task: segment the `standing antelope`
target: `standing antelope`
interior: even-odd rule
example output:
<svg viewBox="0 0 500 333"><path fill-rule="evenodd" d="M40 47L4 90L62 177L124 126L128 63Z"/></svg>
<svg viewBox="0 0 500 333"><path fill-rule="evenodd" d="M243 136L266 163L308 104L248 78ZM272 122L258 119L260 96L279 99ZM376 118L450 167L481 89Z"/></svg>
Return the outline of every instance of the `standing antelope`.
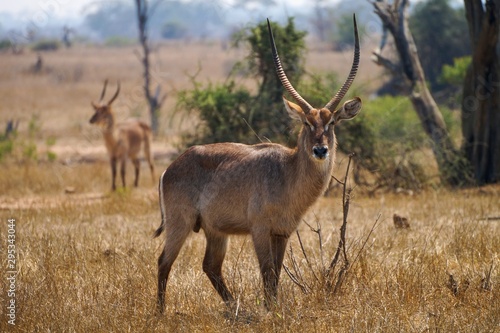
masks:
<svg viewBox="0 0 500 333"><path fill-rule="evenodd" d="M101 103L105 95L108 80L105 80L103 89L98 104L91 102L95 112L90 121L91 124L95 124L101 127L106 147L109 155L112 174L112 191L116 190L115 180L117 163L120 162L120 170L123 188L126 186L125 179L126 161L128 156L131 160L135 169L135 177L134 186L138 187L138 182L140 166L140 161L138 157L142 144L144 144L144 155L149 165L153 182L155 181L154 168L150 153L151 137L151 128L146 124L138 120L130 120L126 122L115 124L115 120L111 105L118 96L120 91L120 84L118 83L116 92L109 102L105 104Z"/></svg>
<svg viewBox="0 0 500 333"><path fill-rule="evenodd" d="M157 304L159 313L164 311L166 286L171 267L188 235L192 231L204 230L207 241L203 269L220 296L227 305L235 301L224 281L221 270L227 247L228 234L250 234L256 251L264 286L265 304L268 309L276 300L278 283L286 246L289 237L296 229L306 211L325 190L330 181L336 150L334 127L343 120L352 119L361 109L361 100L357 97L344 103L342 107L335 110L353 82L359 63L359 42L356 22L354 17L355 46L354 59L349 76L337 94L321 109L314 108L300 96L290 83L282 68L269 22L268 27L276 71L284 87L298 104L283 99L288 115L302 123L296 149L291 149L278 144L266 143L251 145L235 143L220 143L191 147L169 166L160 177L159 193L162 222L153 236L157 237L165 230L166 238L163 250L158 259L158 279Z"/></svg>

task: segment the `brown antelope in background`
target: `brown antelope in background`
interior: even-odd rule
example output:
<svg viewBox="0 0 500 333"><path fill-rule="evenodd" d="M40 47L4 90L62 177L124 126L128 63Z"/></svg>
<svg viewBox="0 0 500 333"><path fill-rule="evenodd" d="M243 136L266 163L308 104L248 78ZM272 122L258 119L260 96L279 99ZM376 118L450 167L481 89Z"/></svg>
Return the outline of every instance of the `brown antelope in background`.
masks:
<svg viewBox="0 0 500 333"><path fill-rule="evenodd" d="M110 160L112 175L112 191L116 189L115 183L117 163L120 162L120 170L123 188L126 186L125 179L126 161L128 156L131 160L135 169L135 177L134 186L138 187L138 182L140 167L140 162L138 155L143 144L144 146L144 155L149 165L153 182L155 182L154 167L151 157L150 150L152 136L150 127L145 123L135 119L116 124L111 105L118 96L120 91L120 85L118 82L117 91L107 104L101 103L105 95L108 80L106 80L98 104L91 102L95 112L90 121L91 124L95 124L101 127L106 147Z"/></svg>
<svg viewBox="0 0 500 333"><path fill-rule="evenodd" d="M157 303L159 312L164 310L166 286L171 267L188 235L203 228L207 242L202 268L226 304L231 304L234 300L224 281L221 270L228 242L228 234L250 234L256 251L264 286L265 304L268 309L276 301L278 282L288 239L295 230L307 210L325 190L329 183L334 163L336 145L334 127L342 121L353 118L361 109L361 100L357 97L344 103L340 108L336 109L353 82L359 63L359 42L356 22L354 18L355 44L354 60L349 76L337 94L322 108L314 108L294 89L284 72L277 52L269 21L268 27L276 70L282 84L297 104L284 99L284 103L289 115L302 123L297 145L294 149L271 143L248 145L236 143L219 143L191 147L173 162L162 174L159 185L159 193L162 223L155 233L155 238L165 231L164 248L158 260L158 280Z"/></svg>

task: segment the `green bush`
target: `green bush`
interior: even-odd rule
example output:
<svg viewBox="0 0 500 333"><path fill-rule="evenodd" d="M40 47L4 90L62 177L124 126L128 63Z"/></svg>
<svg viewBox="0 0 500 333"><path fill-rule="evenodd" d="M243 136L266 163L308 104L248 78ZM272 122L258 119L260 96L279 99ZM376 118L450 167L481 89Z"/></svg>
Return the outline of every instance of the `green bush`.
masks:
<svg viewBox="0 0 500 333"><path fill-rule="evenodd" d="M380 187L418 190L428 181L429 175L425 174L423 165L419 158L419 151L432 145L424 132L420 121L408 97L398 97L384 96L371 100L363 99L363 107L361 112L356 118L344 122L336 128L336 133L339 144L338 149L347 154L352 152L356 154L357 167L355 171L356 180L358 184L368 185L374 189ZM333 72L321 75L310 75L307 80L302 80L298 90L306 100L316 107L323 107L342 84ZM440 108L448 128L451 133L459 132L459 127L454 114L447 108ZM354 86L349 91L344 100L357 96L362 96L366 94Z"/></svg>
<svg viewBox="0 0 500 333"><path fill-rule="evenodd" d="M360 169L356 170L357 183L371 185L375 189L379 187L400 188L415 190L421 189L428 180L430 176L424 172L424 166L418 158L418 152L432 145L422 128L421 123L411 103L407 97L401 97L383 96L364 103L362 112L355 119L343 123L337 130L339 145L339 150L356 153ZM442 109L444 117L449 129L456 127L451 112L447 109ZM370 172L363 174L362 170Z"/></svg>
<svg viewBox="0 0 500 333"><path fill-rule="evenodd" d="M447 84L455 86L462 86L466 75L467 70L470 65L472 60L471 56L464 56L466 57L454 58L453 61L453 65L449 65L445 64L442 68L441 76L440 77L440 81Z"/></svg>
<svg viewBox="0 0 500 333"><path fill-rule="evenodd" d="M245 87L237 86L230 77L228 83L218 84L209 84L205 87L193 78L193 90L179 92L178 110L197 111L202 121L201 127L197 129L197 134L186 138L187 144L200 143L208 143L226 141L235 141L247 143L255 143L261 140L269 140L275 142L286 142L291 141L289 133L291 121L284 111L282 99L284 89L275 72L266 23L263 22L249 29L242 30L234 36L234 45L245 45L249 50L249 54L244 62L237 63L231 73L244 69L247 76L255 77L258 81L259 87L256 95L252 95ZM303 52L305 48L304 39L305 33L295 29L293 19L289 19L287 25L282 27L272 21L271 24L284 69L292 82L297 82L304 72L303 65Z"/></svg>
<svg viewBox="0 0 500 333"><path fill-rule="evenodd" d="M17 128L20 122L14 122L14 120L8 120L5 129L4 133L0 133L0 161L2 161L5 156L12 154L14 147L14 141L17 135Z"/></svg>
<svg viewBox="0 0 500 333"><path fill-rule="evenodd" d="M135 40L126 37L120 36L112 36L110 37L109 37L105 40L104 45L110 47L123 47L133 45L135 44Z"/></svg>
<svg viewBox="0 0 500 333"><path fill-rule="evenodd" d="M3 39L1 40L0 41L0 51L8 50L13 46L12 42L8 39Z"/></svg>
<svg viewBox="0 0 500 333"><path fill-rule="evenodd" d="M331 34L330 39L333 43L334 50L341 51L354 47L354 42L353 19L352 14L345 14L335 21L335 31ZM366 33L366 27L358 21L358 32L361 40Z"/></svg>
<svg viewBox="0 0 500 333"><path fill-rule="evenodd" d="M61 44L58 40L46 39L45 40L41 40L35 43L32 47L33 51L55 51L59 49L61 45Z"/></svg>
<svg viewBox="0 0 500 333"><path fill-rule="evenodd" d="M38 162L43 160L44 161L55 162L58 155L49 149L54 146L56 142L56 137L47 137L45 140L45 144L47 148L45 156L39 156L38 151L37 140L42 139L42 129L39 116L37 114L33 114L28 123L28 131L25 133L18 133L17 129L19 122L8 121L4 133L0 134L0 162L4 162L8 159L20 163L24 163L34 161Z"/></svg>
<svg viewBox="0 0 500 333"><path fill-rule="evenodd" d="M45 143L47 147L46 155L47 159L49 162L53 162L56 161L57 157L57 154L51 151L50 148L56 144L56 140L55 137L48 137L45 141Z"/></svg>
<svg viewBox="0 0 500 333"><path fill-rule="evenodd" d="M446 82L439 80L443 65L447 64L451 64L454 58L465 56L471 53L469 33L464 6L454 6L454 1L448 0L427 0L416 2L409 18L409 26L415 42L422 67L433 93L446 88Z"/></svg>
<svg viewBox="0 0 500 333"><path fill-rule="evenodd" d="M196 112L202 122L197 128L195 133L185 137L190 144L195 144L221 142L231 141L242 142L249 142L248 134L249 128L245 121L251 118L249 106L252 98L247 90L241 87L237 87L232 80L228 83L218 84L215 85L210 83L207 87L202 88L200 83L194 82L194 89L189 91L183 91L179 93L177 108L192 112Z"/></svg>
<svg viewBox="0 0 500 333"><path fill-rule="evenodd" d="M1 162L4 158L6 156L11 154L13 150L14 144L14 140L10 138L6 138L4 139L0 139L0 160Z"/></svg>
<svg viewBox="0 0 500 333"><path fill-rule="evenodd" d="M181 22L177 21L169 21L164 24L161 30L161 34L162 38L167 39L181 39L186 37L188 33L188 29L187 25Z"/></svg>

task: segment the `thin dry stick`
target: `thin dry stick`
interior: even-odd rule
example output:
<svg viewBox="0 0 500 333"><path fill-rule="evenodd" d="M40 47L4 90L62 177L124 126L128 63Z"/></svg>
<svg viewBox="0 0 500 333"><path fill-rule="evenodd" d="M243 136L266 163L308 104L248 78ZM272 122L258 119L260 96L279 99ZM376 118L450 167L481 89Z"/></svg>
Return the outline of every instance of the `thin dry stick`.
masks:
<svg viewBox="0 0 500 333"><path fill-rule="evenodd" d="M349 156L348 164L343 184L343 222L341 228L340 238L338 247L334 257L327 271L326 276L328 277L336 266L340 256L341 250L343 252L345 264L344 266L348 266L348 262L345 247L345 235L347 223L347 219L349 208L350 195L352 190L353 189L349 189L346 195L347 185L347 180L349 172L350 166L354 153L351 153Z"/></svg>
<svg viewBox="0 0 500 333"><path fill-rule="evenodd" d="M319 222L319 220L316 214L314 212L316 224L317 225L316 229L311 226L308 222L304 220L304 222L310 229L312 231L318 235L318 239L320 251L321 268L322 267L324 267L324 260L323 249L322 232L321 225Z"/></svg>
<svg viewBox="0 0 500 333"><path fill-rule="evenodd" d="M308 290L306 286L301 283L289 269L287 266L283 266L283 267L285 271L292 281L294 283L299 287L304 294L308 294Z"/></svg>
<svg viewBox="0 0 500 333"><path fill-rule="evenodd" d="M304 281L303 277L301 276L299 268L294 256L292 247L290 245L290 250L289 257L292 263L292 266L295 272L296 273L292 273L290 269L285 265L283 265L284 270L292 281L293 282L300 288L303 293L308 293L308 292L310 288L302 282Z"/></svg>
<svg viewBox="0 0 500 333"><path fill-rule="evenodd" d="M290 248L289 257L292 263L292 267L294 272L293 276L294 275L297 281L304 281L302 274L302 273L294 255L292 246L290 246Z"/></svg>
<svg viewBox="0 0 500 333"><path fill-rule="evenodd" d="M316 221L317 227L318 241L319 241L320 253L321 267L324 267L324 262L323 249L322 232L321 234L322 228L321 230L321 225L317 219Z"/></svg>
<svg viewBox="0 0 500 333"><path fill-rule="evenodd" d="M345 235L347 223L347 218L349 207L350 200L350 196L352 189L349 189L346 199L344 209L344 222L341 228L341 237L340 241L342 244L342 251L344 260L344 264L340 270L335 287L332 293L337 293L341 286L344 280L345 274L347 273L350 264L347 256L346 247Z"/></svg>
<svg viewBox="0 0 500 333"><path fill-rule="evenodd" d="M489 270L486 275L482 280L481 287L484 290L491 291L492 287L491 278L494 265L493 260L492 262L489 269Z"/></svg>
<svg viewBox="0 0 500 333"><path fill-rule="evenodd" d="M319 281L319 279L316 274L308 257L302 242L299 231L297 229L296 232L299 242L301 250L308 266L316 281Z"/></svg>

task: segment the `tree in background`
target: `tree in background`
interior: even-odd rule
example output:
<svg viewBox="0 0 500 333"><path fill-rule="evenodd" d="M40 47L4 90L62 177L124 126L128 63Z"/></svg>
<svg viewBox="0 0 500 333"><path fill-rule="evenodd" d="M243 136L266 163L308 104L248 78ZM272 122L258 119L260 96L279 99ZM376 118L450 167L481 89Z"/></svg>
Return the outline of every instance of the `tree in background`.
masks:
<svg viewBox="0 0 500 333"><path fill-rule="evenodd" d="M314 5L312 9L312 14L309 20L312 33L322 42L330 43L335 51L343 51L352 48L354 44L352 33L352 14L355 13L358 20L358 30L361 43L366 33L366 28L363 22L369 22L371 13L371 5L365 0L360 0L342 1L334 2L326 0L313 0Z"/></svg>
<svg viewBox="0 0 500 333"><path fill-rule="evenodd" d="M243 31L234 37L235 45L243 44L249 48L249 53L244 63L238 63L239 67L246 66L249 75L254 77L258 82L258 92L252 107L252 111L248 120L251 125L259 129L259 133L262 137L273 138L279 141L283 141L283 135L287 136L287 132L290 127L290 119L277 112L270 111L282 110L284 89L276 74L269 41L267 25L264 21L251 28ZM293 18L289 18L285 27L271 21L272 29L275 35L276 44L279 50L283 68L291 82L298 83L305 72L304 65L305 40L306 32L297 30Z"/></svg>
<svg viewBox="0 0 500 333"><path fill-rule="evenodd" d="M151 122L151 127L154 134L158 134L158 125L159 111L166 97L166 93L160 98L161 91L161 87L158 83L155 93L153 95L150 88L151 84L150 61L149 57L150 53L150 49L148 39L148 31L147 27L149 18L152 11L148 11L148 4L147 0L135 0L139 31L139 38L143 51L141 59L144 69L144 91L146 99L148 103ZM154 9L159 2L158 0L153 6Z"/></svg>
<svg viewBox="0 0 500 333"><path fill-rule="evenodd" d="M173 20L171 21L165 22L161 30L161 34L162 38L167 39L182 39L187 37L188 36L187 32L188 30L186 24L181 22L177 20Z"/></svg>
<svg viewBox="0 0 500 333"><path fill-rule="evenodd" d="M454 185L461 185L466 179L466 172L459 153L454 147L442 115L426 84L426 80L413 38L408 25L407 8L408 0L397 1L390 3L384 0L372 2L376 13L382 21L384 28L393 36L397 53L399 57L399 63L395 63L381 55L382 46L373 53L374 59L378 64L383 65L393 72L403 74L410 91L409 98L420 120L422 127L430 140L434 155L438 164L442 181L447 184Z"/></svg>
<svg viewBox="0 0 500 333"><path fill-rule="evenodd" d="M326 5L327 0L314 0L314 8L313 10L314 14L310 21L315 33L321 42L326 42L328 34L331 29L332 25L331 20L328 9Z"/></svg>
<svg viewBox="0 0 500 333"><path fill-rule="evenodd" d="M446 83L440 80L443 65L451 65L454 58L458 58L470 54L470 43L465 37L467 34L467 24L463 8L453 8L450 4L450 0L429 0L417 3L409 18L409 26L419 53L420 61L426 78L430 84L432 92L440 90L446 86Z"/></svg>
<svg viewBox="0 0 500 333"><path fill-rule="evenodd" d="M136 34L135 27L129 23L134 19L134 9L131 4L126 4L119 2L107 2L99 5L98 9L87 14L84 19L84 24L101 37L120 36L126 36L130 38Z"/></svg>
<svg viewBox="0 0 500 333"><path fill-rule="evenodd" d="M178 105L181 109L197 112L202 121L201 128L197 129L194 137L188 138L189 143L205 143L229 141L252 143L267 139L277 142L287 142L290 127L289 117L284 114L282 97L284 93L284 89L276 74L268 36L267 25L264 21L255 26L241 31L234 37L235 45L243 45L248 48L248 55L245 60L235 65L233 73L244 71L246 75L254 77L258 82L258 89L257 94L253 95L244 87L238 86L231 77L222 84L209 84L205 86L193 79L194 90L179 92ZM282 65L293 85L297 84L304 72L305 32L295 29L294 20L290 18L285 26L281 26L271 21L274 38L282 60Z"/></svg>
<svg viewBox="0 0 500 333"><path fill-rule="evenodd" d="M169 22L181 22L185 24L186 32L190 37L197 38L209 35L215 36L224 34L227 30L224 20L224 16L220 12L221 6L218 0L207 1L201 0L194 0L186 1L180 0L158 1L157 0L150 2L152 8L154 5L154 14L148 18L148 36L150 40L161 38L162 27ZM137 18L136 1L96 1L91 6L96 9L86 14L84 21L84 26L92 31L98 37L105 39L118 36L125 38L134 39L137 34L136 26L129 24Z"/></svg>
<svg viewBox="0 0 500 333"><path fill-rule="evenodd" d="M267 23L263 21L255 26L241 32L234 36L235 47L243 44L250 49L244 63L239 63L239 67L246 65L249 75L255 77L259 82L259 90L258 95L262 96L268 93L271 96L270 101L273 103L278 103L282 104L282 98L284 90L281 83L276 74L275 67L269 42ZM283 27L273 22L271 24L273 31L276 31L275 41L279 46L280 54L283 59L282 64L283 68L291 82L298 82L304 73L304 62L305 40L306 32L297 30L295 26L293 18L289 18L286 25Z"/></svg>
<svg viewBox="0 0 500 333"><path fill-rule="evenodd" d="M500 0L488 0L483 3L481 0L464 0L470 39L472 46L472 62L467 72L463 87L462 116L462 128L465 154L473 169L474 177L479 184L498 182L500 178L500 67L499 53L500 45L499 39L500 21Z"/></svg>
<svg viewBox="0 0 500 333"><path fill-rule="evenodd" d="M352 35L352 14L344 14L338 18L335 22L335 32L332 37L332 39L334 46L334 50L342 51L354 47L354 41ZM361 42L366 32L366 28L363 24L359 24L358 29L360 37Z"/></svg>

